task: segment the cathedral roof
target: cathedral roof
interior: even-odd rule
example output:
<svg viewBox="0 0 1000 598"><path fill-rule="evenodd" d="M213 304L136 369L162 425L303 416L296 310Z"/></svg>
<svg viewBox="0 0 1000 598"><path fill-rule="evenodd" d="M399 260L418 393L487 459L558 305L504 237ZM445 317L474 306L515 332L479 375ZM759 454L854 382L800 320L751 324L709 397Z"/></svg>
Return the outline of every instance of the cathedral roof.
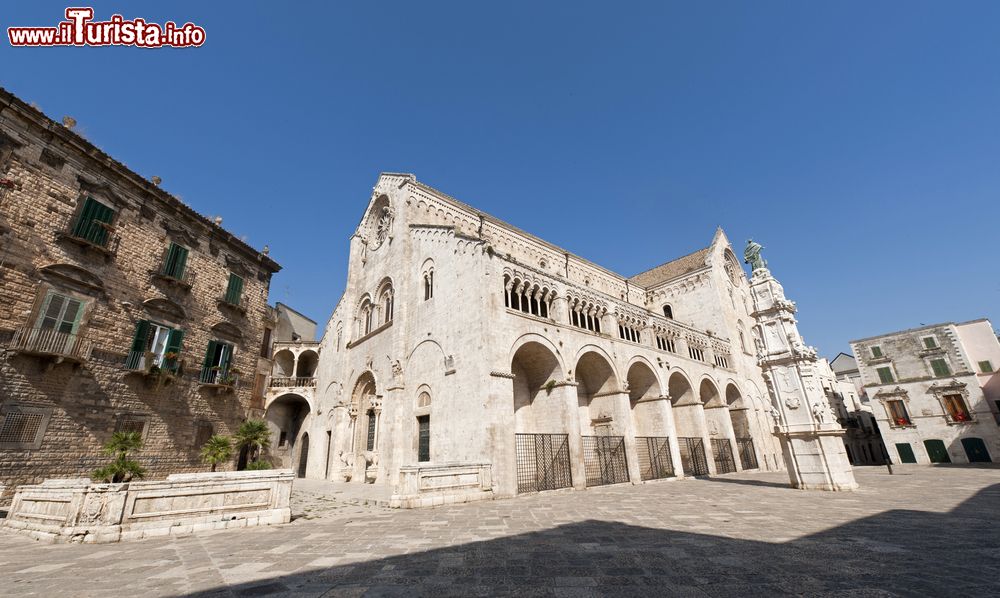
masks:
<svg viewBox="0 0 1000 598"><path fill-rule="evenodd" d="M645 288L649 288L687 274L705 266L707 257L712 248L708 247L663 264L629 278L629 282Z"/></svg>

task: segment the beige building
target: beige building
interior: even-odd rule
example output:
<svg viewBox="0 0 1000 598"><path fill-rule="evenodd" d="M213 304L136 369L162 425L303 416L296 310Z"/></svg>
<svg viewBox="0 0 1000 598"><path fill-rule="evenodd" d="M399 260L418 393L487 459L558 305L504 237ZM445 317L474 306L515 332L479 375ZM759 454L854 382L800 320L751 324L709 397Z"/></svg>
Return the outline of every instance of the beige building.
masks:
<svg viewBox="0 0 1000 598"><path fill-rule="evenodd" d="M855 358L841 352L831 363L820 359L821 381L837 420L845 430L844 443L850 462L855 465L883 465L885 452L882 438L867 396L863 392L863 387Z"/></svg>
<svg viewBox="0 0 1000 598"><path fill-rule="evenodd" d="M469 487L503 497L538 490L758 469L783 469L765 388L749 331L754 325L748 281L721 228L708 247L630 278L621 276L516 228L402 174L382 174L351 240L347 285L317 348L306 342L288 348L293 359L276 357L274 378L307 378L308 386L269 388L268 411L297 405L302 423L276 431L276 444L296 444L291 463L305 476L379 484L401 495L438 494ZM311 360L318 357L318 365L312 377Z"/></svg>
<svg viewBox="0 0 1000 598"><path fill-rule="evenodd" d="M0 90L0 479L8 488L49 478L85 475L108 460L100 448L115 431L139 431L146 446L137 456L153 478L181 472L205 471L197 452L212 433L232 433L245 417L263 412L263 383L254 397L254 378L264 382L271 366L261 342L267 328L277 324L267 307L269 281L279 267L274 261L110 157L65 126L56 123L7 92Z"/></svg>
<svg viewBox="0 0 1000 598"><path fill-rule="evenodd" d="M892 461L906 463L988 462L1000 458L1000 378L995 372L1000 363L1000 344L989 321L981 319L968 322L931 325L854 341L851 344L867 394Z"/></svg>

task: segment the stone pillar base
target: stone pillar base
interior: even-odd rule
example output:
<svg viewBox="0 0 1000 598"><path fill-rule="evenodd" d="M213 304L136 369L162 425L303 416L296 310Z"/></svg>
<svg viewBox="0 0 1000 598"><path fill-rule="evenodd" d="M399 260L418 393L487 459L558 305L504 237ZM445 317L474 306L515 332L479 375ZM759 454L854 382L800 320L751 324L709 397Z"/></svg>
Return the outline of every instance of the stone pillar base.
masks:
<svg viewBox="0 0 1000 598"><path fill-rule="evenodd" d="M790 485L794 488L810 490L843 491L851 491L859 487L854 477L852 468L847 457L842 438L844 431L837 426L821 426L817 429L800 430L780 429L778 433L781 440L783 456L790 478Z"/></svg>

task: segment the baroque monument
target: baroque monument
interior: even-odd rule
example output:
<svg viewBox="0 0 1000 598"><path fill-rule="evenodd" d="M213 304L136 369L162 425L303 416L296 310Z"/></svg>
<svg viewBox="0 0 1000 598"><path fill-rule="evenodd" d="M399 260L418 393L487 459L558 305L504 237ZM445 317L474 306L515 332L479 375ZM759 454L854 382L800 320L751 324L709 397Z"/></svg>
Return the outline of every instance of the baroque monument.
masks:
<svg viewBox="0 0 1000 598"><path fill-rule="evenodd" d="M763 246L749 239L743 256L752 269L750 287L754 309L753 316L757 322L754 332L758 361L772 399L775 435L780 439L783 457L793 487L802 489L853 490L858 487L843 442L844 432L831 410L818 376L816 350L805 345L797 328L795 303L786 299L782 285L772 276L761 253Z"/></svg>

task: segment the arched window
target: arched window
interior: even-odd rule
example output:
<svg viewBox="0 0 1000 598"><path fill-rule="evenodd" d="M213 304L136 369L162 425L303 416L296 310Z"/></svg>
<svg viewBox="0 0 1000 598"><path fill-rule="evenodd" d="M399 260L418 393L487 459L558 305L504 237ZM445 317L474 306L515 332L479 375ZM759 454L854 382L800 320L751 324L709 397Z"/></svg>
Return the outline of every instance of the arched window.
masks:
<svg viewBox="0 0 1000 598"><path fill-rule="evenodd" d="M550 304L554 293L549 289L538 284L520 280L519 278L513 278L508 274L504 274L504 303L505 307L540 317L549 318Z"/></svg>
<svg viewBox="0 0 1000 598"><path fill-rule="evenodd" d="M386 290L383 294L381 303L383 312L383 323L388 323L392 321L394 300L392 288Z"/></svg>
<svg viewBox="0 0 1000 598"><path fill-rule="evenodd" d="M601 331L600 319L601 315L597 307L593 303L579 299L570 299L569 304L569 309L570 323L575 326L595 332L600 333Z"/></svg>
<svg viewBox="0 0 1000 598"><path fill-rule="evenodd" d="M430 270L424 274L424 299L425 301L433 298L434 272L433 270Z"/></svg>
<svg viewBox="0 0 1000 598"><path fill-rule="evenodd" d="M665 304L662 309L663 309L663 313L665 318L669 319L673 319L673 315L672 308L669 304Z"/></svg>
<svg viewBox="0 0 1000 598"><path fill-rule="evenodd" d="M373 326L373 305L370 299L366 296L363 300L359 310L358 325L358 337L364 336L372 332Z"/></svg>
<svg viewBox="0 0 1000 598"><path fill-rule="evenodd" d="M376 416L375 411L372 409L367 412L367 435L366 450L371 451L375 450Z"/></svg>
<svg viewBox="0 0 1000 598"><path fill-rule="evenodd" d="M739 334L739 338L741 346L742 351L747 354L747 349L744 332L742 330L737 334Z"/></svg>
<svg viewBox="0 0 1000 598"><path fill-rule="evenodd" d="M431 398L429 392L424 391L419 394L417 402L417 407L429 407L431 404Z"/></svg>

